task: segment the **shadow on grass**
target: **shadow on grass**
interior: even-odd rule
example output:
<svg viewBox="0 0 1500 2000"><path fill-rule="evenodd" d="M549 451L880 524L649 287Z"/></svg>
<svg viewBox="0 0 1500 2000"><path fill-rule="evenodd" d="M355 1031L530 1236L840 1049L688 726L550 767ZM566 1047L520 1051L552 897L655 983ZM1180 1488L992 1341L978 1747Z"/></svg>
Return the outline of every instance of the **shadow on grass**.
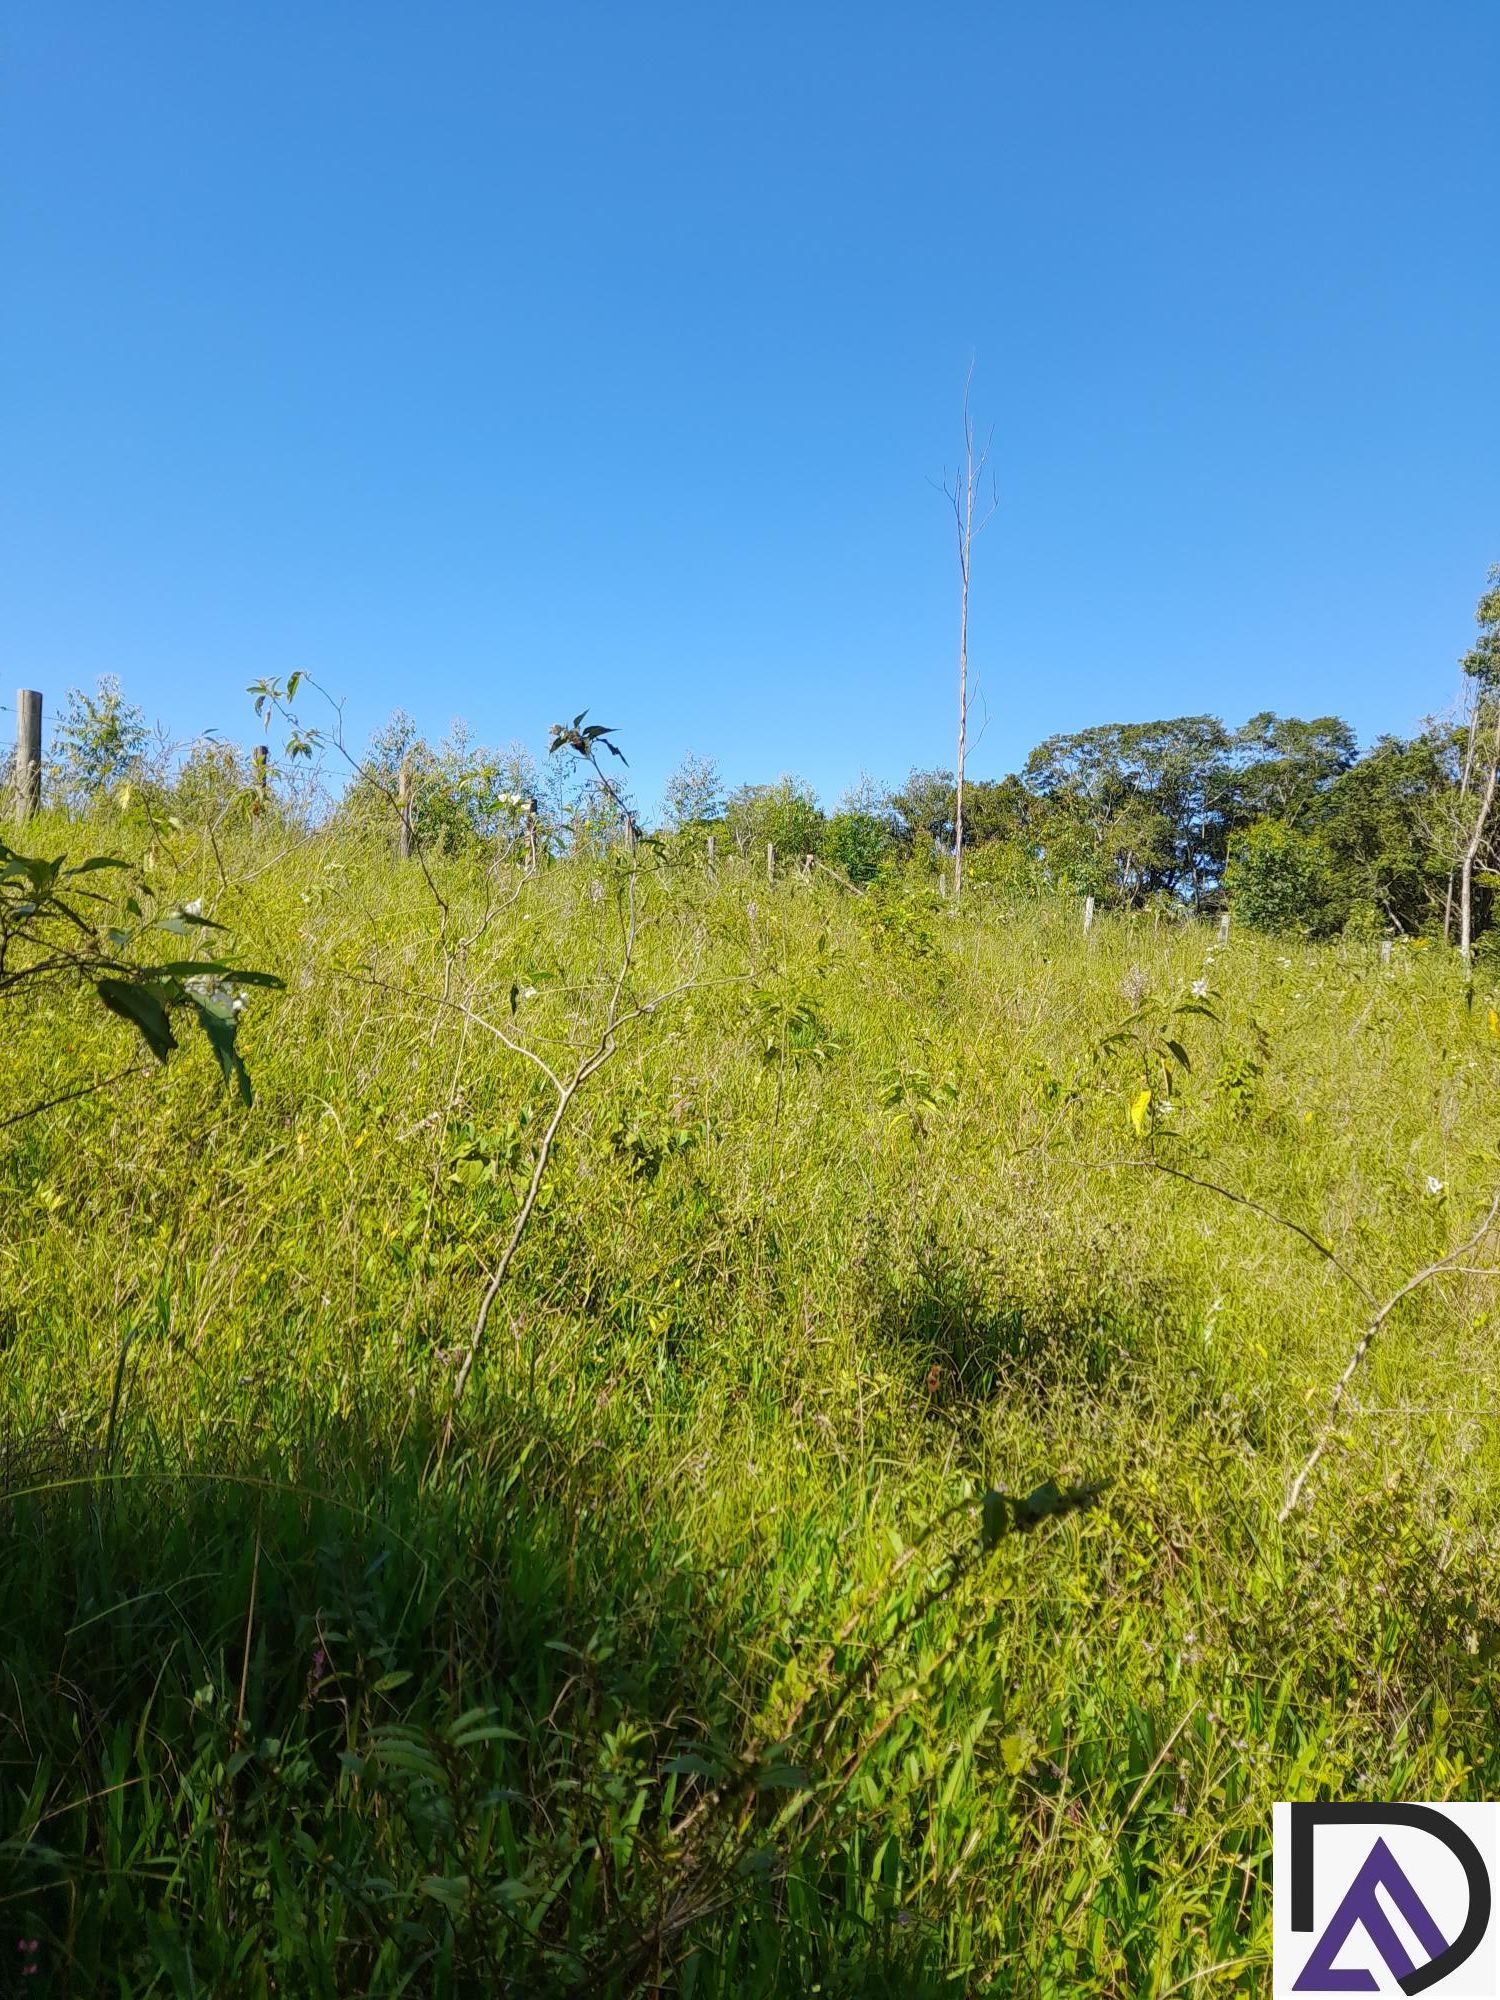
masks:
<svg viewBox="0 0 1500 2000"><path fill-rule="evenodd" d="M897 1924L895 1899L844 1852L800 1862L796 1916L777 1866L727 1877L716 1907L643 1974L617 1972L672 1898L677 1879L665 1832L706 1765L744 1737L744 1708L765 1668L756 1581L695 1563L666 1504L652 1504L606 1452L549 1434L529 1413L493 1410L490 1443L461 1440L439 1471L428 1425L383 1450L355 1428L320 1424L293 1455L227 1451L214 1467L167 1471L146 1434L123 1435L109 1479L55 1438L41 1442L34 1473L13 1438L0 1497L0 1938L19 1955L0 1966L27 1994L617 1993L646 1987L702 1994L936 1994L942 1983L941 1938ZM673 1774L664 1767L688 1743L701 1765Z"/></svg>
<svg viewBox="0 0 1500 2000"><path fill-rule="evenodd" d="M879 1274L873 1283L873 1335L899 1358L904 1372L917 1381L926 1375L933 1390L948 1399L983 1401L1006 1389L1025 1387L1046 1393L1068 1388L1094 1390L1128 1384L1164 1328L1180 1323L1184 1306L1170 1286L1145 1279L1122 1280L1105 1269L1062 1272L1044 1288L1008 1271L981 1251L953 1246L930 1234L905 1268Z"/></svg>

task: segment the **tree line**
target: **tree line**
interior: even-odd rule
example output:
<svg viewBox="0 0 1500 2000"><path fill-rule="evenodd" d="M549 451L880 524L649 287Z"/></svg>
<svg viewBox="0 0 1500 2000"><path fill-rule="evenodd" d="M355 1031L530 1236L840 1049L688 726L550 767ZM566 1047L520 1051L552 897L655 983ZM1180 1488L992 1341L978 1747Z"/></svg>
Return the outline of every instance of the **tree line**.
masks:
<svg viewBox="0 0 1500 2000"><path fill-rule="evenodd" d="M1477 606L1477 640L1462 660L1468 697L1457 717L1431 721L1411 737L1382 735L1361 754L1352 727L1337 716L1302 718L1260 712L1234 728L1209 714L1097 726L1049 737L1009 776L965 782L961 841L968 882L1013 895L1074 894L1117 909L1234 910L1243 922L1278 933L1444 936L1465 951L1494 949L1500 909L1500 567ZM690 755L669 778L658 814L643 814L626 793L606 797L592 768L479 745L460 723L434 745L401 713L376 735L335 798L283 763L268 793L239 745L205 737L175 757L111 680L91 696L71 691L53 735L46 787L53 802L78 811L134 794L143 809L185 820L272 809L388 839L393 799L402 798L415 843L440 855L512 843L536 860L620 838L622 795L636 832L657 837L673 853L763 856L768 844L788 863L810 855L859 886L905 870L936 876L954 863L960 801L954 772L916 768L893 790L865 780L830 809L797 777L727 788L713 759Z"/></svg>

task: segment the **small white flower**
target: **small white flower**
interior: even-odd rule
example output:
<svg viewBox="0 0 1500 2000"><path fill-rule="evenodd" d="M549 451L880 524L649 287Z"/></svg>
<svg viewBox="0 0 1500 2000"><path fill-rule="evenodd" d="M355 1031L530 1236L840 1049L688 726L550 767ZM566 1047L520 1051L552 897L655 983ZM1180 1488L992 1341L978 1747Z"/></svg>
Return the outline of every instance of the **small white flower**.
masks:
<svg viewBox="0 0 1500 2000"><path fill-rule="evenodd" d="M1205 998L1209 991L1209 979L1205 976L1192 982L1191 991L1195 997Z"/></svg>
<svg viewBox="0 0 1500 2000"><path fill-rule="evenodd" d="M1426 1178L1426 1189L1428 1194L1435 1197L1445 1192L1445 1182L1429 1174Z"/></svg>
<svg viewBox="0 0 1500 2000"><path fill-rule="evenodd" d="M183 914L191 916L202 916L203 906L202 898L198 897L182 905Z"/></svg>

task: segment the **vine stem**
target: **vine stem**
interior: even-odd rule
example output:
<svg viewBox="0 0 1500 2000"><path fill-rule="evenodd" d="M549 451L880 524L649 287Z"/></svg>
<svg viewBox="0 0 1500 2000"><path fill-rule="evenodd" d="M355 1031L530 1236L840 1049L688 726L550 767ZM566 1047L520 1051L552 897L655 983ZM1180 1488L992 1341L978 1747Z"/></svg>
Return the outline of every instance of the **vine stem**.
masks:
<svg viewBox="0 0 1500 2000"><path fill-rule="evenodd" d="M1467 1239L1405 1280L1382 1304L1372 1290L1331 1248L1300 1223L1279 1214L1246 1195L1153 1158L1117 1160L1092 1164L1157 1171L1250 1209L1298 1236L1323 1257L1374 1311L1333 1388L1329 1405L1312 1447L1289 1486L1276 1520L1283 1525L1297 1508L1311 1476L1327 1452L1346 1394L1379 1332L1396 1307L1412 1293L1439 1275L1465 1272L1467 1259L1500 1222L1500 1188L1495 1194L1481 1221Z"/></svg>
<svg viewBox="0 0 1500 2000"><path fill-rule="evenodd" d="M1497 1191L1482 1221L1466 1241L1409 1278L1378 1310L1356 1345L1333 1390L1329 1406L1314 1445L1291 1484L1277 1518L1283 1525L1297 1506L1309 1478L1326 1453L1346 1393L1380 1329L1393 1310L1409 1294L1433 1278L1455 1268L1481 1243L1500 1219L1500 1191Z"/></svg>

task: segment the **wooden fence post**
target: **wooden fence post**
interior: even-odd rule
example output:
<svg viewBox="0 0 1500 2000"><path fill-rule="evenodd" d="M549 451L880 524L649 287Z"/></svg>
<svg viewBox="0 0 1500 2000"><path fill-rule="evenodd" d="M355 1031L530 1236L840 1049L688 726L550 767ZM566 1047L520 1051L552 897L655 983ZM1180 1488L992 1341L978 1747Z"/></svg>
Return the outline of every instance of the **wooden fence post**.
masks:
<svg viewBox="0 0 1500 2000"><path fill-rule="evenodd" d="M401 860L410 860L413 844L410 793L410 752L403 757L399 772L397 788L397 804L400 817L398 841L398 849Z"/></svg>
<svg viewBox="0 0 1500 2000"><path fill-rule="evenodd" d="M766 867L768 884L774 884L775 878L775 854L774 843L768 841L766 852Z"/></svg>
<svg viewBox="0 0 1500 2000"><path fill-rule="evenodd" d="M716 843L715 836L710 833L707 837L707 865L710 870L714 869L716 854Z"/></svg>
<svg viewBox="0 0 1500 2000"><path fill-rule="evenodd" d="M268 748L264 743L254 746L252 754L252 769L253 789L252 810L258 821L265 809L268 787Z"/></svg>
<svg viewBox="0 0 1500 2000"><path fill-rule="evenodd" d="M938 875L938 882L940 898L946 901L948 894L948 880L946 866L940 865Z"/></svg>
<svg viewBox="0 0 1500 2000"><path fill-rule="evenodd" d="M1089 933L1094 923L1095 911L1095 897L1090 894L1085 897L1083 913L1083 930L1085 935Z"/></svg>
<svg viewBox="0 0 1500 2000"><path fill-rule="evenodd" d="M1231 920L1230 912L1226 910L1221 915L1219 923L1218 940L1221 944L1229 942Z"/></svg>
<svg viewBox="0 0 1500 2000"><path fill-rule="evenodd" d="M1380 953L1380 961L1383 966L1389 966L1392 956L1392 941L1388 938L1381 940Z"/></svg>
<svg viewBox="0 0 1500 2000"><path fill-rule="evenodd" d="M17 820L26 820L39 810L41 801L41 772L43 699L40 692L22 689L17 694L17 736L14 771L14 813Z"/></svg>

